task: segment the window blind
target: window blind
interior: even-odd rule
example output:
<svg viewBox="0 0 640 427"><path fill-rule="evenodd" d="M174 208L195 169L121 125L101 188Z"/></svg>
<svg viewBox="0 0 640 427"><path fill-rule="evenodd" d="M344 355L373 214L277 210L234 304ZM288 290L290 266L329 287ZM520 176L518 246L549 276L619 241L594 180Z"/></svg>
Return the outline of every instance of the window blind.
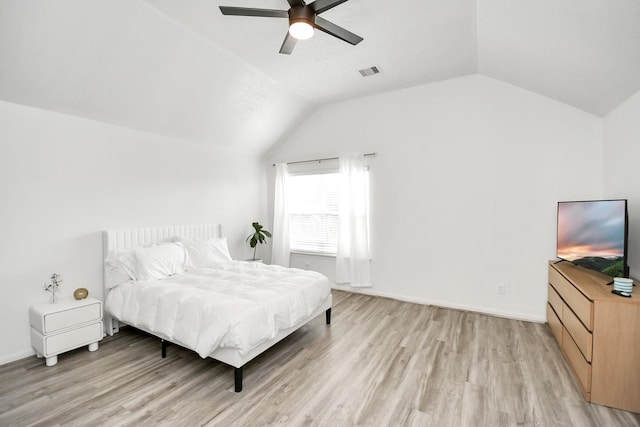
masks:
<svg viewBox="0 0 640 427"><path fill-rule="evenodd" d="M290 225L290 246L292 251L296 251L327 254L335 254L337 246L337 237L339 221L338 202L338 173L334 171L316 171L305 174L290 175L287 185Z"/></svg>

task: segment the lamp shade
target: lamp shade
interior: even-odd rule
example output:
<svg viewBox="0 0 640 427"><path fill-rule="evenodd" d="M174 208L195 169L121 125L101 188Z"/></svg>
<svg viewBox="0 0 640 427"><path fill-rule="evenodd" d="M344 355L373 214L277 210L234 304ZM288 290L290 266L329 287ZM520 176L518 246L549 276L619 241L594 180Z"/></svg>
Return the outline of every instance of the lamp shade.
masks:
<svg viewBox="0 0 640 427"><path fill-rule="evenodd" d="M307 6L295 6L290 9L288 13L289 15L289 32L291 36L298 40L305 40L311 38L314 34L315 13L311 7Z"/></svg>
<svg viewBox="0 0 640 427"><path fill-rule="evenodd" d="M310 38L314 35L314 29L309 23L302 21L298 21L292 23L289 28L289 32L291 36L299 40L306 40Z"/></svg>

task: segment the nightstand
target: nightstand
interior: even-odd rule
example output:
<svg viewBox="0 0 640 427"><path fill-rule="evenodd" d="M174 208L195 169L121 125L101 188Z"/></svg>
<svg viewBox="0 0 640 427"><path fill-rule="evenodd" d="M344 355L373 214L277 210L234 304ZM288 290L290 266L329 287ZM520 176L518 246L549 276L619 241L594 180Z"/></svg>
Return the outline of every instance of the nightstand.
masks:
<svg viewBox="0 0 640 427"><path fill-rule="evenodd" d="M102 302L94 298L89 297L81 300L70 299L63 299L53 304L46 302L36 304L30 307L29 314L31 329L31 343L36 352L38 357L46 357L46 366L52 366L56 364L58 354L87 345L90 351L97 351L99 342L103 337Z"/></svg>

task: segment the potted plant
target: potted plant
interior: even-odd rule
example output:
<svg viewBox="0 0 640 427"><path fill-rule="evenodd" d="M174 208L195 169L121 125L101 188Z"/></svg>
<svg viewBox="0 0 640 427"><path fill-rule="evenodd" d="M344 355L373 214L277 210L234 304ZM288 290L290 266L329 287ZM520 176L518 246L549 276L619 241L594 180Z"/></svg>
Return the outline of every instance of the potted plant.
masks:
<svg viewBox="0 0 640 427"><path fill-rule="evenodd" d="M257 261L256 256L257 244L259 243L261 244L266 243L266 239L272 237L272 234L268 231L264 229L262 225L257 222L253 222L252 227L254 228L254 232L245 239L250 242L250 247L254 249L253 257L252 261Z"/></svg>

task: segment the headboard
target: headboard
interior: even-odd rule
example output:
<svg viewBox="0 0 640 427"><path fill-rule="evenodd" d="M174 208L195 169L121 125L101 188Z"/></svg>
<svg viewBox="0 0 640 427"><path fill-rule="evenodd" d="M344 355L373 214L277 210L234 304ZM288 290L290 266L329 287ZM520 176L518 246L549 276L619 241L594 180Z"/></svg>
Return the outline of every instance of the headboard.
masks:
<svg viewBox="0 0 640 427"><path fill-rule="evenodd" d="M126 250L154 243L174 237L180 237L192 240L198 240L215 237L222 237L222 229L220 224L202 224L200 225L166 226L150 228L124 229L103 231L103 253L105 260L110 251L115 250Z"/></svg>
<svg viewBox="0 0 640 427"><path fill-rule="evenodd" d="M220 224L202 224L198 225L165 226L157 227L122 229L103 231L103 263L111 251L118 251L134 249L138 247L144 246L176 237L192 240L199 240L217 237L222 237L222 228ZM112 325L111 317L105 311L104 315L106 332L110 335L117 331L117 324ZM104 301L105 305L108 296L109 290L106 285L106 268L103 267L103 283Z"/></svg>

